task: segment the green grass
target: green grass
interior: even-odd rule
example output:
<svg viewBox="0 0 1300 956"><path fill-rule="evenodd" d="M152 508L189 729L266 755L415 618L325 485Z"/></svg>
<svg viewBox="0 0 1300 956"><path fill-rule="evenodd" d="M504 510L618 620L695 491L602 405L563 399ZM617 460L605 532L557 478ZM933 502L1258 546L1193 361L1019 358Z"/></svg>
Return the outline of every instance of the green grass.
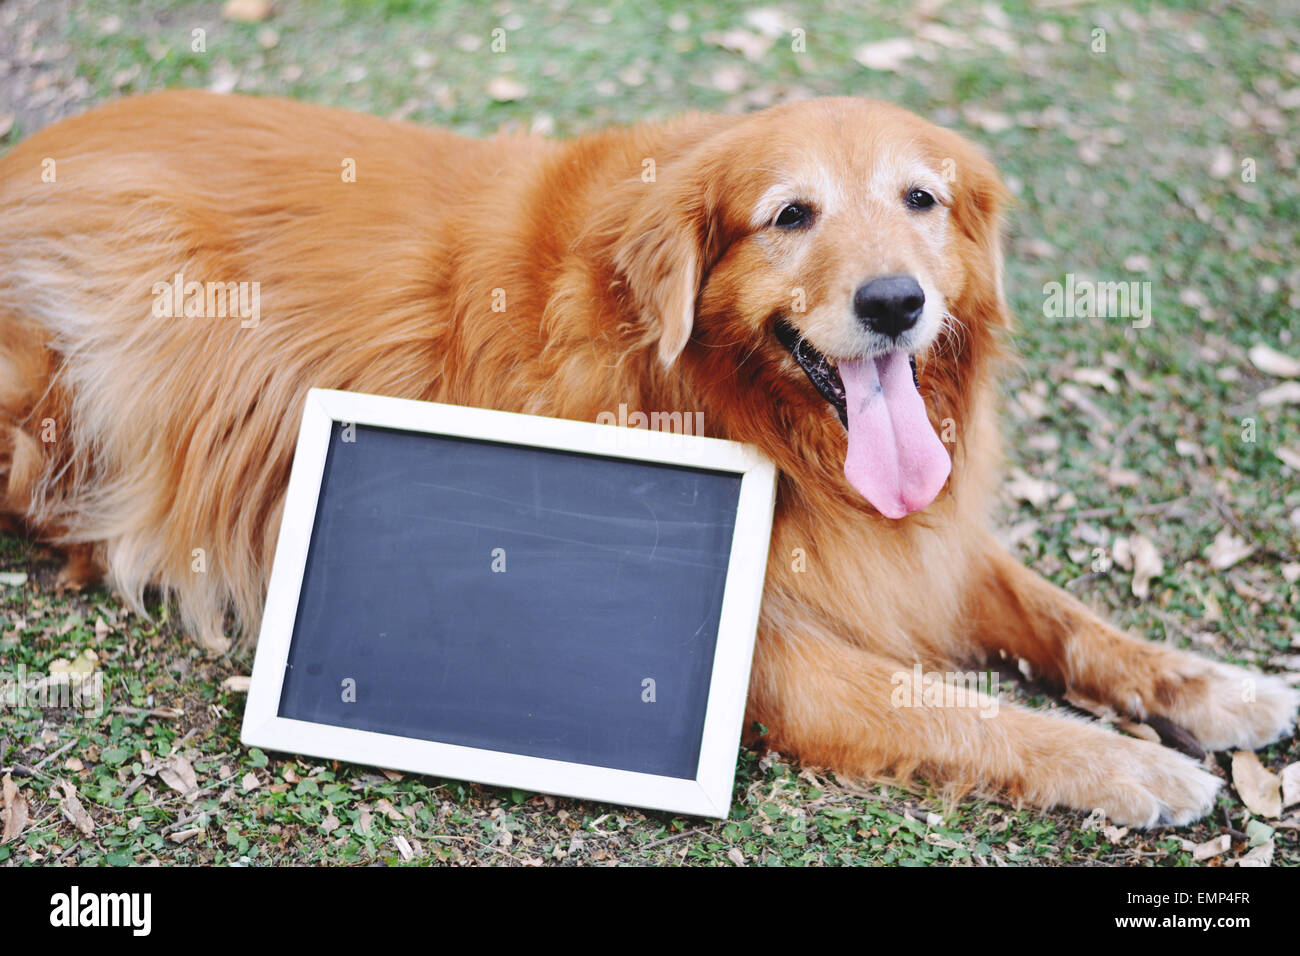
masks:
<svg viewBox="0 0 1300 956"><path fill-rule="evenodd" d="M1016 552L1036 569L1137 634L1272 671L1295 665L1300 584L1285 581L1280 568L1300 560L1300 485L1275 452L1285 444L1300 452L1300 405L1262 407L1255 396L1273 384L1245 355L1257 343L1300 356L1300 267L1294 263L1300 203L1294 141L1300 85L1300 12L1280 4L1135 4L1113 12L1063 5L1046 11L1013 1L997 19L981 4L950 3L924 23L903 3L772 3L808 40L802 55L783 36L753 62L703 37L744 25L750 3L714 2L680 14L645 0L599 8L559 1L533 7L419 0L284 4L265 25L223 23L219 4L172 2L144 12L137 3L8 1L0 9L35 32L0 29L0 56L16 65L0 88L0 130L14 117L2 149L46 122L120 95L176 86L212 86L295 97L482 134L530 125L562 135L694 109L742 111L803 94L854 94L889 99L964 132L986 148L1013 187L1006 274L1021 361L1005 376L1007 464L1056 487L1041 507L1006 498L998 522L1015 529ZM238 745L242 695L222 689L225 677L249 673L250 656L205 659L159 609L152 623L130 614L105 590L70 596L51 591L55 558L14 535L0 537L0 569L30 573L28 584L0 588L0 671L41 670L92 647L112 692L111 710L98 720L22 707L0 711L0 758L28 799L31 821L21 839L0 848L0 862L403 863L406 849L416 863L958 864L1190 864L1189 844L1247 826L1248 813L1229 788L1213 818L1185 830L1109 836L1075 814L1016 811L971 800L949 809L934 793L877 787L866 792L742 751L732 819L706 822L308 760L279 760ZM1043 285L1069 274L1102 281L1151 281L1155 307L1151 327L1133 330L1128 320L1045 317ZM1093 570L1094 550L1136 533L1150 537L1165 562L1148 601L1137 601L1123 569ZM866 70L852 56L861 45L938 25L967 43L950 49L933 44L895 73ZM1205 551L1225 526L1257 548L1229 570L1212 569ZM86 838L61 816L55 781L72 781L96 828ZM155 768L175 751L193 767L200 790L187 796L164 783ZM1274 824L1275 864L1300 864L1296 811ZM1260 754L1274 771L1300 758L1294 738ZM527 89L522 99L497 103L487 90L502 75ZM1079 369L1110 372L1116 392L1071 380ZM1107 29L1107 52L1089 49L1095 26ZM491 52L492 29L506 28L507 52ZM191 51L192 30L205 30L206 52ZM1242 159L1255 160L1255 182L1241 181ZM1242 441L1244 420L1253 418L1256 441ZM1214 866L1246 852L1241 839Z"/></svg>

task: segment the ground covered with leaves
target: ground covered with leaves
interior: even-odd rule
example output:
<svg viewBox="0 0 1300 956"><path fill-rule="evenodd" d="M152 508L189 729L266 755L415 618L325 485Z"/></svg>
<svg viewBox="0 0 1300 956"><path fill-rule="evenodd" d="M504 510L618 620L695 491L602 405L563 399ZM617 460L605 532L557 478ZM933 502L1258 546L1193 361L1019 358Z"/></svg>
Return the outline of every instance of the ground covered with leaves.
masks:
<svg viewBox="0 0 1300 956"><path fill-rule="evenodd" d="M0 150L60 117L116 97L173 86L284 95L482 134L518 127L562 135L694 109L741 111L807 95L850 94L889 99L963 132L987 148L1013 188L1006 275L1021 362L1005 378L1008 479L999 520L1008 544L1030 565L1138 635L1271 672L1300 671L1300 326L1300 268L1295 261L1300 192L1294 137L1300 106L1300 10L1278 3L1135 3L1110 13L1066 1L1031 8L1025 3L712 2L683 11L640 0L606 6L454 2L236 3L0 1ZM1078 814L1017 811L968 799L952 808L926 789L856 788L759 752L741 751L732 818L705 822L319 761L283 759L239 746L238 731L251 653L205 658L157 606L150 621L130 613L105 589L72 596L53 591L56 558L17 536L0 537L0 676L50 681L60 673L99 675L110 696L102 714L6 704L0 709L0 866L40 863L622 864L1010 864L1293 865L1300 862L1300 744L1292 737L1251 757L1215 754L1208 765L1230 782L1211 818L1184 829L1133 833ZM1048 283L1147 282L1149 315L1091 316L1051 308ZM1023 686L1003 685L1004 697L1063 707Z"/></svg>

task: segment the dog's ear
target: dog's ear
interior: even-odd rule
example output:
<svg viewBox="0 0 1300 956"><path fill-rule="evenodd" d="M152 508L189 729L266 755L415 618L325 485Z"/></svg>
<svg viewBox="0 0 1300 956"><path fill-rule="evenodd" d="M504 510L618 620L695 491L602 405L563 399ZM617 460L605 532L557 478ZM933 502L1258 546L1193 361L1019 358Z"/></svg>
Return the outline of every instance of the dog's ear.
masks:
<svg viewBox="0 0 1300 956"><path fill-rule="evenodd" d="M962 142L961 155L956 164L954 219L958 228L969 244L970 259L975 268L968 270L968 288L962 297L969 300L973 310L991 324L1005 327L1009 321L1003 290L1002 223L1001 212L1009 198L1009 192L1001 181L993 164L972 147Z"/></svg>
<svg viewBox="0 0 1300 956"><path fill-rule="evenodd" d="M992 163L958 135L945 130L936 136L935 152L931 157L941 168L952 169L952 239L948 255L961 266L964 279L961 289L946 302L957 323L943 332L947 345L936 349L922 372L922 381L928 388L928 405L939 420L950 419L958 423L970 422L975 400L988 388L1003 352L1001 332L1011 325L1003 291L1001 240L1001 209L1009 196ZM959 424L956 430L958 448L965 449L968 429Z"/></svg>
<svg viewBox="0 0 1300 956"><path fill-rule="evenodd" d="M704 275L711 264L715 192L699 173L701 162L689 156L671 169L662 171L654 181L633 185L640 191L614 247L613 264L625 283L633 305L657 333L659 358L666 368L674 363L687 344L694 326L696 302Z"/></svg>

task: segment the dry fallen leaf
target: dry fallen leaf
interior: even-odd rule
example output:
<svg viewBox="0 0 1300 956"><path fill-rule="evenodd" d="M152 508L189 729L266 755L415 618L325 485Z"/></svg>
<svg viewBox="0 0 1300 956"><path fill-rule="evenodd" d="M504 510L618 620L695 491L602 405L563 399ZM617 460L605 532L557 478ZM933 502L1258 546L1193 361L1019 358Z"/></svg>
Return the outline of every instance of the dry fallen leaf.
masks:
<svg viewBox="0 0 1300 956"><path fill-rule="evenodd" d="M6 844L21 834L25 827L28 817L27 803L21 792L8 773L0 783L0 815L3 819L3 827L0 831L0 845Z"/></svg>
<svg viewBox="0 0 1300 956"><path fill-rule="evenodd" d="M1074 370L1069 374L1072 380L1082 384L1100 388L1111 394L1117 394L1120 390L1120 386L1113 376L1101 369L1080 368Z"/></svg>
<svg viewBox="0 0 1300 956"><path fill-rule="evenodd" d="M262 784L256 774L250 771L241 779L241 787L244 792L248 792L256 789Z"/></svg>
<svg viewBox="0 0 1300 956"><path fill-rule="evenodd" d="M1015 124L1011 116L1005 113L969 106L963 109L963 116L970 123L987 133L996 135L1012 128Z"/></svg>
<svg viewBox="0 0 1300 956"><path fill-rule="evenodd" d="M395 845L404 861L410 861L414 855L413 851L408 841L401 834L396 834L393 839Z"/></svg>
<svg viewBox="0 0 1300 956"><path fill-rule="evenodd" d="M1053 482L1034 478L1017 469L1012 472L1011 480L1006 482L1005 487L1008 494L1015 500L1023 501L1035 507L1043 507L1056 495L1058 488Z"/></svg>
<svg viewBox="0 0 1300 956"><path fill-rule="evenodd" d="M1115 488L1135 488L1142 484L1144 478L1142 474L1131 469L1115 468L1106 468L1106 483Z"/></svg>
<svg viewBox="0 0 1300 956"><path fill-rule="evenodd" d="M1028 258L1040 260L1049 259L1056 255L1056 248L1046 241L1036 237L1027 237L1017 241L1016 246L1018 252Z"/></svg>
<svg viewBox="0 0 1300 956"><path fill-rule="evenodd" d="M226 20L245 23L254 23L263 21L270 15L272 8L270 0L227 0L222 9L222 17Z"/></svg>
<svg viewBox="0 0 1300 956"><path fill-rule="evenodd" d="M867 44L858 48L853 55L856 61L869 69L884 71L899 71L907 61L915 55L915 49L911 39L900 37Z"/></svg>
<svg viewBox="0 0 1300 956"><path fill-rule="evenodd" d="M1282 803L1284 807L1289 807L1300 802L1300 762L1289 764L1281 773L1281 785Z"/></svg>
<svg viewBox="0 0 1300 956"><path fill-rule="evenodd" d="M1300 361L1260 343L1250 349L1248 355L1255 367L1266 374L1280 378L1300 378Z"/></svg>
<svg viewBox="0 0 1300 956"><path fill-rule="evenodd" d="M1256 847L1235 862L1238 867L1268 867L1272 865L1274 853L1274 842L1270 841Z"/></svg>
<svg viewBox="0 0 1300 956"><path fill-rule="evenodd" d="M776 38L783 37L789 33L791 26L785 15L779 9L769 8L758 8L746 12L744 16L745 22L752 28L765 36Z"/></svg>
<svg viewBox="0 0 1300 956"><path fill-rule="evenodd" d="M717 69L711 74L711 83L719 92L728 93L736 93L744 87L748 75L745 67L737 66L724 66Z"/></svg>
<svg viewBox="0 0 1300 956"><path fill-rule="evenodd" d="M1126 571L1131 571L1133 566L1133 552L1128 538L1123 536L1117 536L1112 545L1111 556L1117 566Z"/></svg>
<svg viewBox="0 0 1300 956"><path fill-rule="evenodd" d="M1242 538L1233 534L1230 528L1224 527L1216 535L1212 543L1208 548L1206 553L1212 568L1219 570L1225 570L1233 566L1253 553L1257 549Z"/></svg>
<svg viewBox="0 0 1300 956"><path fill-rule="evenodd" d="M1132 550L1133 570L1132 593L1141 600L1146 600L1150 593L1150 583L1153 578L1161 574L1163 567L1159 554L1154 544L1144 536L1139 535L1131 539L1130 546Z"/></svg>
<svg viewBox="0 0 1300 956"><path fill-rule="evenodd" d="M51 675L65 674L71 677L86 677L95 670L99 662L98 656L94 650L87 648L82 654L74 658L66 660L61 659L51 662L49 669Z"/></svg>
<svg viewBox="0 0 1300 956"><path fill-rule="evenodd" d="M1048 417L1050 409L1043 397L1031 391L1026 390L1018 393L1012 399L1023 411L1026 416L1036 420Z"/></svg>
<svg viewBox="0 0 1300 956"><path fill-rule="evenodd" d="M222 689L231 692L248 692L251 682L251 677L244 675L232 675L224 680L221 685Z"/></svg>
<svg viewBox="0 0 1300 956"><path fill-rule="evenodd" d="M1249 751L1236 751L1232 757L1232 777L1233 785L1245 806L1253 813L1259 816L1272 819L1279 817L1282 811L1281 784L1279 777L1264 768L1255 754Z"/></svg>
<svg viewBox="0 0 1300 956"><path fill-rule="evenodd" d="M1217 179L1226 179L1234 170L1236 166L1235 158L1231 150L1226 146L1220 145L1215 150L1212 156L1209 171L1211 177Z"/></svg>
<svg viewBox="0 0 1300 956"><path fill-rule="evenodd" d="M232 641L224 635L217 634L201 637L200 642L206 654L212 657L217 657L225 654L232 647Z"/></svg>
<svg viewBox="0 0 1300 956"><path fill-rule="evenodd" d="M88 837L93 834L95 826L94 822L77 797L75 787L67 781L59 780L57 785L63 790L63 797L60 803L61 810L65 818L75 826L83 835Z"/></svg>
<svg viewBox="0 0 1300 956"><path fill-rule="evenodd" d="M1282 462L1296 471L1300 471L1300 448L1293 448L1282 446L1274 449L1274 453Z"/></svg>
<svg viewBox="0 0 1300 956"><path fill-rule="evenodd" d="M511 77L507 76L497 76L488 83L487 90L490 96L498 102L505 102L521 100L528 94L528 88Z"/></svg>
<svg viewBox="0 0 1300 956"><path fill-rule="evenodd" d="M1210 302L1208 297L1203 291L1198 288L1192 287L1185 287L1179 294L1178 299L1180 303L1186 306L1200 310L1207 310L1210 306Z"/></svg>
<svg viewBox="0 0 1300 956"><path fill-rule="evenodd" d="M192 799L197 796L199 788L195 772L190 762L177 753L171 757L158 771L158 776L170 787L183 795L188 799Z"/></svg>
<svg viewBox="0 0 1300 956"><path fill-rule="evenodd" d="M1258 403L1263 407L1268 407L1283 404L1293 404L1300 403L1300 382L1287 382L1264 391L1257 396Z"/></svg>
<svg viewBox="0 0 1300 956"><path fill-rule="evenodd" d="M933 22L927 22L917 28L916 33L917 37L925 41L947 49L968 49L973 45L971 39L963 33Z"/></svg>
<svg viewBox="0 0 1300 956"><path fill-rule="evenodd" d="M1230 850L1231 846L1231 838L1227 833L1195 846L1192 852L1192 861L1199 862L1220 855Z"/></svg>

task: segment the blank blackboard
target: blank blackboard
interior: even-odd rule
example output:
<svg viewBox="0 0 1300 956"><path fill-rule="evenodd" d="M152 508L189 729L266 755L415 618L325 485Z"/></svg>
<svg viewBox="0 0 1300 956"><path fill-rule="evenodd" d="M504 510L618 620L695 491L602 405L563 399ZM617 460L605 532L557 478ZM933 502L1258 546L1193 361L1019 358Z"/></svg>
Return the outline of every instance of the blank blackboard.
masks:
<svg viewBox="0 0 1300 956"><path fill-rule="evenodd" d="M771 525L775 480L773 467L749 447L692 436L654 434L600 425L312 389L303 415L241 737L251 745L531 789L721 816L728 805Z"/></svg>
<svg viewBox="0 0 1300 956"><path fill-rule="evenodd" d="M344 443L342 424L334 423L279 711L279 716L500 751L694 779L740 484L740 475L358 425ZM348 679L355 695L340 692Z"/></svg>

